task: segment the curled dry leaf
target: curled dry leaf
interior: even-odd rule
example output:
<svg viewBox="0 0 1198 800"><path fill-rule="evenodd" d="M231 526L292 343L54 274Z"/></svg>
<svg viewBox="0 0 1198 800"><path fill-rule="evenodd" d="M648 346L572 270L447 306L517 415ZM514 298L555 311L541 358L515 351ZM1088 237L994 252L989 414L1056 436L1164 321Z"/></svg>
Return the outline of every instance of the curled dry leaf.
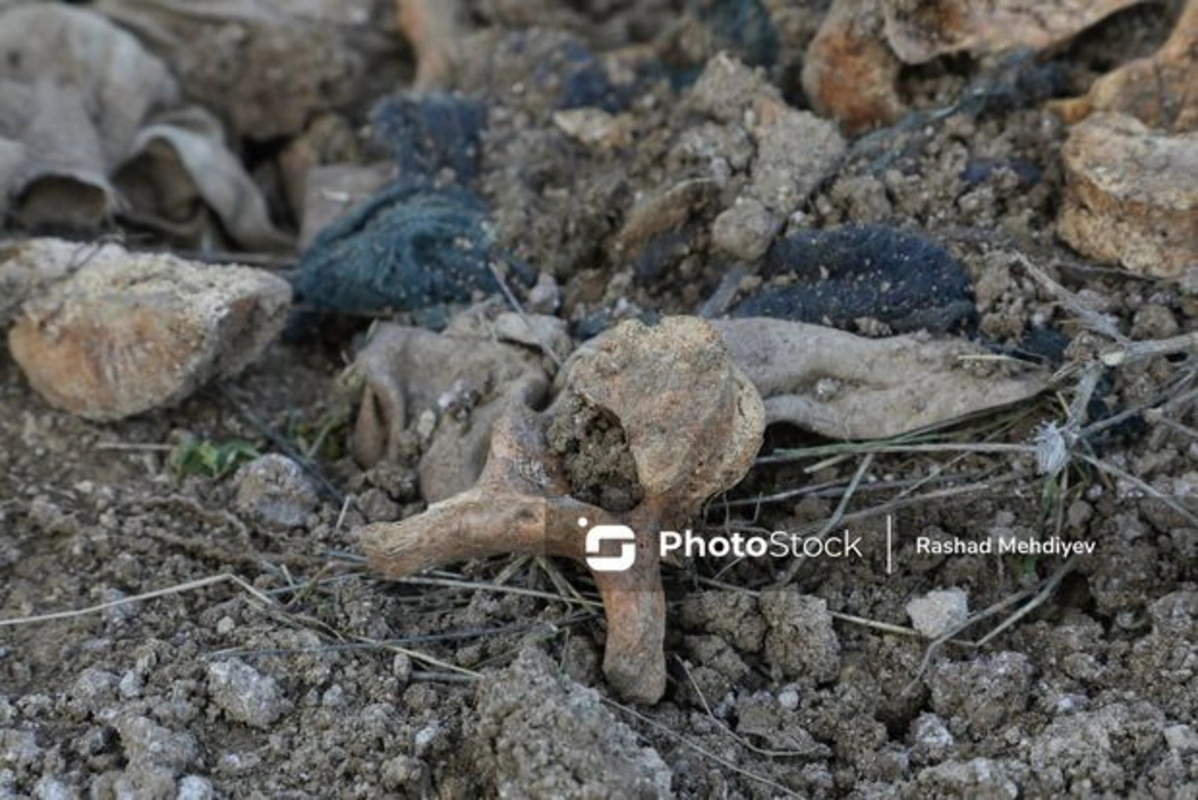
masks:
<svg viewBox="0 0 1198 800"><path fill-rule="evenodd" d="M362 400L352 439L352 450L359 463L369 468L383 461L397 461L405 445L405 433L416 415L428 409L439 410L441 419L421 459L419 470L422 492L433 503L471 487L483 468L494 421L511 405L539 405L549 387L549 379L532 351L481 336L440 334L418 328L386 324L378 326L366 348L358 355L347 377L362 382Z"/></svg>
<svg viewBox="0 0 1198 800"><path fill-rule="evenodd" d="M0 51L6 54L0 65L0 197L13 197L12 214L26 226L91 231L119 212L177 235L181 220L206 219L205 207L215 212L227 234L244 247L277 250L291 247L290 239L272 226L260 193L225 144L220 124L199 108L179 108L181 92L166 66L131 35L92 10L61 4L35 4L0 12ZM193 229L190 244L196 244L207 231Z"/></svg>
<svg viewBox="0 0 1198 800"><path fill-rule="evenodd" d="M71 274L23 305L8 336L11 352L33 387L53 405L92 420L115 420L181 401L207 381L236 374L252 362L281 331L290 303L290 286L270 273L246 267L216 267L194 263L165 254L135 254L113 244L85 247L58 240L30 240L0 254L44 265L45 274Z"/></svg>
<svg viewBox="0 0 1198 800"><path fill-rule="evenodd" d="M745 372L762 396L768 423L786 422L837 440L887 438L1025 400L1046 389L1049 376L1042 370L1026 365L984 360L987 351L963 339L933 339L923 335L906 335L872 340L832 328L769 318L747 318L713 321L736 364Z"/></svg>
<svg viewBox="0 0 1198 800"><path fill-rule="evenodd" d="M121 0L96 0L95 9L134 33L171 67L192 98L227 121L234 136L262 141L299 134L309 121L325 111L349 109L380 88L373 79L398 81L399 75L387 76L383 57L392 47L386 36L372 28L373 0Z"/></svg>
<svg viewBox="0 0 1198 800"><path fill-rule="evenodd" d="M360 535L374 570L397 578L450 561L511 552L558 555L585 561L585 525L626 525L633 533L635 558L628 570L616 571L592 570L609 621L604 670L609 682L625 698L654 703L664 692L666 675L663 649L665 604L660 581L658 538L660 530L695 513L710 495L734 485L747 471L761 444L765 417L757 392L731 360L714 328L702 320L677 316L651 329L635 321L625 322L580 350L566 366L554 404L541 413L513 404L494 426L489 458L477 485L405 521L367 526ZM595 453L597 442L622 443L634 464L640 499L632 508L617 512L578 498L600 493L594 483L610 477L600 468L582 463L593 455L602 460L612 453ZM573 431L574 447L562 447L561 429Z"/></svg>

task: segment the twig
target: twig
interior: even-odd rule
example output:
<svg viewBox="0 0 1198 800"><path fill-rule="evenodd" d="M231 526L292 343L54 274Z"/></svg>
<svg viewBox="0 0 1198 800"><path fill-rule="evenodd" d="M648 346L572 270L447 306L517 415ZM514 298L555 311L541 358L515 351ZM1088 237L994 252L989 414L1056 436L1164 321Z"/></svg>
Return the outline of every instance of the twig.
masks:
<svg viewBox="0 0 1198 800"><path fill-rule="evenodd" d="M1112 318L1089 307L1073 293L1047 275L1042 269L1035 265L1024 255L1017 253L1013 257L1030 275L1043 285L1073 314L1088 328L1121 344L1130 344L1130 340L1120 332L1115 322Z"/></svg>
<svg viewBox="0 0 1198 800"><path fill-rule="evenodd" d="M389 582L418 585L429 585L455 588L465 590L481 590L520 595L564 602L591 607L603 607L600 601L583 598L577 598L531 589L488 583L430 577L413 576L389 580Z"/></svg>
<svg viewBox="0 0 1198 800"><path fill-rule="evenodd" d="M1184 518L1191 526L1198 527L1198 517L1183 505L1173 498L1166 495L1140 478L1107 462L1087 454L1081 454L1081 458L1104 473L1131 482L1151 497L1161 502Z"/></svg>
<svg viewBox="0 0 1198 800"><path fill-rule="evenodd" d="M1041 583L1038 589L1019 591L968 618L930 643L919 668L912 680L903 690L903 694L909 694L922 678L939 648L955 639L958 634L979 622L994 616L1017 604L1035 592L1030 601L992 631L971 646L980 648L1045 602L1052 594L1066 575L1072 570L1077 558L1073 556Z"/></svg>
<svg viewBox="0 0 1198 800"><path fill-rule="evenodd" d="M892 444L864 442L850 442L841 444L799 449L780 450L765 456L760 457L754 462L755 466L783 463L790 463L801 459L851 453L884 454L946 453L953 452L996 454L1035 454L1035 448L1029 445L1002 443L964 443Z"/></svg>
<svg viewBox="0 0 1198 800"><path fill-rule="evenodd" d="M1071 557L1046 580L1041 590L1026 604L988 633L976 643L976 647L981 648L1005 631L1014 625L1021 619L1044 603L1053 593L1067 574L1072 570L1076 563L1077 555Z"/></svg>
<svg viewBox="0 0 1198 800"><path fill-rule="evenodd" d="M272 443L278 450L301 466L301 468L318 482L326 495L338 504L344 503L346 495L326 477L324 473L312 460L307 458L294 447L290 442L257 416L255 412L244 402L235 393L228 385L222 383L218 385L220 391L230 402L242 418L256 429Z"/></svg>

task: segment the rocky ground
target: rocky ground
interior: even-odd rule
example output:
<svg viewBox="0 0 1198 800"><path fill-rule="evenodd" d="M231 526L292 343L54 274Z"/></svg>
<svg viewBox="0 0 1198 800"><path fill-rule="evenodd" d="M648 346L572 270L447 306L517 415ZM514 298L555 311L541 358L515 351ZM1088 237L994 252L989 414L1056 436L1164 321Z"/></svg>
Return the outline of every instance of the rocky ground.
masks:
<svg viewBox="0 0 1198 800"><path fill-rule="evenodd" d="M458 97L439 107L405 94L370 117L352 106L306 131L275 130L241 154L283 232L309 224L287 208L287 163L352 161L353 174L428 170L439 187L478 193L490 215L495 251L510 255L510 282L530 310L561 320L504 370L548 392L559 354L620 320L668 314L742 315L773 302L816 311L804 318L875 338L924 328L977 342L993 356L1039 364L1057 380L1037 397L930 432L852 447L785 425L771 426L749 476L689 522L695 530L820 531L862 540L859 558L694 559L665 564L667 692L656 705L629 704L610 689L602 669L607 627L590 574L574 563L535 556L496 556L387 582L369 572L358 537L363 525L408 519L471 481L488 388L432 393L381 434L389 445L365 458L355 435L362 387L345 369L357 356L368 321L303 317L248 370L167 407L114 422L91 422L46 403L7 351L0 352L0 797L155 797L1198 797L1198 420L1193 349L1103 363L1108 347L1193 333L1198 306L1194 273L1138 274L1084 257L1058 238L1069 128L1046 100L1083 94L1097 75L1159 49L1181 4L1127 8L1038 59L952 57L901 70L897 86L909 120L855 136L811 111L800 80L802 54L827 13L827 3L646 3L537 3L539 29L520 33L522 3L475 3L456 87L487 99L485 124ZM630 507L642 499L621 430L605 417L549 433L603 508ZM920 236L882 249L864 272L809 274L776 266L790 252L770 246L793 234L851 224L884 225ZM356 259L343 230L313 245L294 280L309 311L320 311L326 266ZM928 545L1051 539L1094 544L1078 556L927 552ZM1069 449L1064 467L1043 474L1028 443L1052 450L1054 430ZM887 265L911 247L919 269L945 269L922 283ZM457 305L435 321L396 294L400 322L442 327ZM716 11L740 4L760 9L759 25L730 25ZM419 198L386 222L403 235L421 222ZM233 127L267 125L243 107ZM461 276L482 264L463 246ZM383 179L336 191L371 194ZM436 360L473 365L469 351Z"/></svg>

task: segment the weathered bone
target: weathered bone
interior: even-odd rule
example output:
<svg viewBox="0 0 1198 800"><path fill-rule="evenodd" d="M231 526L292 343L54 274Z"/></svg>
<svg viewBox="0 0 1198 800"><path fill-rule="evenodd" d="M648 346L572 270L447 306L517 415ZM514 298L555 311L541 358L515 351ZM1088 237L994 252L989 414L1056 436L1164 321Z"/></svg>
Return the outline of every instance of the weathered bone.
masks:
<svg viewBox="0 0 1198 800"><path fill-rule="evenodd" d="M662 529L697 512L707 498L734 485L744 476L761 445L765 419L761 398L730 358L720 338L708 323L695 318L667 318L654 328L628 321L578 351L568 364L556 402L542 413L514 403L494 427L489 459L476 486L402 522L370 525L360 535L373 569L388 577L400 577L447 562L510 552L564 556L585 562L585 531L578 520L585 517L589 525L625 525L634 531L636 558L632 568L622 572L592 572L602 598L609 628L603 669L611 686L625 698L652 703L664 694L666 674L663 648L665 605L660 576L658 536ZM622 426L645 498L638 506L620 515L572 497L561 459L547 444L546 431L569 397L579 398L612 414Z"/></svg>

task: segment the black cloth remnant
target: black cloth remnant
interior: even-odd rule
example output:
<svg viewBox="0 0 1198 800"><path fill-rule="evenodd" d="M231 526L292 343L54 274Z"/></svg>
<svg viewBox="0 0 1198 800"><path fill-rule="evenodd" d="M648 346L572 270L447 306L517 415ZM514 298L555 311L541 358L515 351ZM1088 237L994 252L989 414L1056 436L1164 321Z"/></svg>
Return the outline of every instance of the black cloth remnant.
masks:
<svg viewBox="0 0 1198 800"><path fill-rule="evenodd" d="M547 52L540 53L527 78L523 91L541 97L554 97L552 104L554 108L562 110L584 107L597 107L612 113L625 110L633 95L632 87L618 87L614 85L605 66L588 46L574 37L564 37ZM534 32L518 31L505 38L498 47L518 56L532 49Z"/></svg>
<svg viewBox="0 0 1198 800"><path fill-rule="evenodd" d="M481 134L486 125L487 109L482 100L457 93L416 93L402 92L382 98L370 111L372 137L376 143L386 149L399 165L401 176L407 179L427 178L430 182L440 178L446 170L452 170L452 182L469 187L477 178L480 170Z"/></svg>
<svg viewBox="0 0 1198 800"><path fill-rule="evenodd" d="M994 160L989 159L974 159L967 164L960 176L967 184L970 189L987 180L1000 170L1007 170L1014 174L1022 184L1030 186L1037 184L1042 179L1043 171L1037 164L1027 159Z"/></svg>
<svg viewBox="0 0 1198 800"><path fill-rule="evenodd" d="M692 0L698 17L703 21L720 48L735 53L741 61L751 66L773 67L777 62L780 50L780 41L768 10L761 0Z"/></svg>
<svg viewBox="0 0 1198 800"><path fill-rule="evenodd" d="M536 273L527 266L495 252L487 226L487 208L479 197L460 187L436 188L428 184L403 181L389 186L319 234L301 260L294 284L303 304L319 310L353 313L384 311L414 311L447 304L470 302L474 293L494 294L502 291L492 265L511 287L532 285Z"/></svg>
<svg viewBox="0 0 1198 800"><path fill-rule="evenodd" d="M977 319L969 279L960 263L942 247L918 234L884 226L849 225L837 229L804 231L773 244L757 271L766 282L752 294L730 308L733 317L772 317L849 329L859 319L877 320L896 332L924 329L934 332L949 332Z"/></svg>

